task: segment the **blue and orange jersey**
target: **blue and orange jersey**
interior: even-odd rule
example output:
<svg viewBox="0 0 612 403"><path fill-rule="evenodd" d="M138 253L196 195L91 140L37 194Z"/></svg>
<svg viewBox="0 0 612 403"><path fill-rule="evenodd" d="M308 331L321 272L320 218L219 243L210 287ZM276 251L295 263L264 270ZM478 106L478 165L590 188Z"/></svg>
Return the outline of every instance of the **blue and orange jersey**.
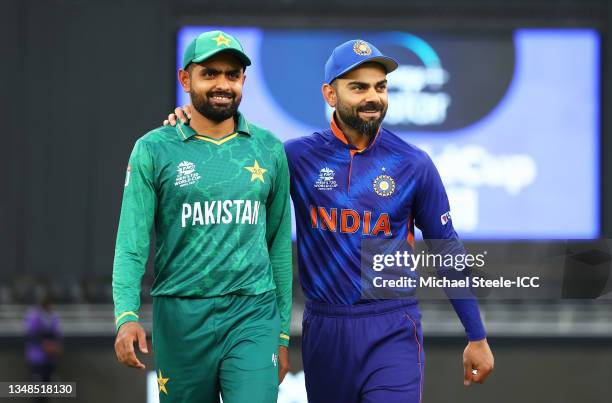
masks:
<svg viewBox="0 0 612 403"><path fill-rule="evenodd" d="M296 214L298 258L301 284L306 297L311 300L331 304L355 304L363 302L361 288L361 246L364 238L404 239L413 245L415 224L421 231L425 240L457 239L450 217L449 202L440 176L431 159L424 151L404 141L385 128L381 128L368 147L361 151L350 144L332 118L331 127L308 136L289 141L285 145L290 170L291 194ZM476 299L451 300L472 341L485 337Z"/></svg>

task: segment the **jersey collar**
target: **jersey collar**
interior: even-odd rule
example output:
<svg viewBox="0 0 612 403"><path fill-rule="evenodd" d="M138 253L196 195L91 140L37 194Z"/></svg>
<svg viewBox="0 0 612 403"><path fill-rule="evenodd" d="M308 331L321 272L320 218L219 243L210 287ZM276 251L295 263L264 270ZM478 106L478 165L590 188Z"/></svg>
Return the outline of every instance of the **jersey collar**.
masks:
<svg viewBox="0 0 612 403"><path fill-rule="evenodd" d="M186 141L195 136L199 134L188 125L184 124L178 119L176 127L176 131L179 137L182 141ZM238 110L235 119L237 123L235 133L240 133L251 136L251 134L248 121L244 117Z"/></svg>

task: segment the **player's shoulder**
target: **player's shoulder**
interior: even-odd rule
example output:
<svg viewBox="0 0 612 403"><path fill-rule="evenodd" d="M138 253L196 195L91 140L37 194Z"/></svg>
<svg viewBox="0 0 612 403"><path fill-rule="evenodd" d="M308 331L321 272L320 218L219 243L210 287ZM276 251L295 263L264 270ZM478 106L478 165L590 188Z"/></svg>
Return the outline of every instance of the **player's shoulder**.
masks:
<svg viewBox="0 0 612 403"><path fill-rule="evenodd" d="M320 146L323 137L325 137L322 132L316 132L310 135L303 136L289 140L284 143L285 150L289 158L294 157L305 154L308 154L311 149Z"/></svg>
<svg viewBox="0 0 612 403"><path fill-rule="evenodd" d="M399 155L407 161L411 161L416 164L431 164L431 159L427 152L411 143L406 141L394 133L382 127L382 133L381 144L391 153Z"/></svg>
<svg viewBox="0 0 612 403"><path fill-rule="evenodd" d="M154 146L161 143L180 141L179 136L177 132L177 128L172 126L160 126L146 133L138 139L137 139L136 143L146 144L149 146Z"/></svg>
<svg viewBox="0 0 612 403"><path fill-rule="evenodd" d="M268 147L276 149L282 150L282 142L274 133L267 129L259 126L251 122L247 121L245 123L252 138L257 141Z"/></svg>

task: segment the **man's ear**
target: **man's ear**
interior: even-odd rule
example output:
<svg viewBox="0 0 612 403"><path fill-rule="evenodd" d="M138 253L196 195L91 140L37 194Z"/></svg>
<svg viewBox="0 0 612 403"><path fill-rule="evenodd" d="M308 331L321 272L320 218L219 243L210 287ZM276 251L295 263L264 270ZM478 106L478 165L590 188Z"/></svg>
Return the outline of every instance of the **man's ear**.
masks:
<svg viewBox="0 0 612 403"><path fill-rule="evenodd" d="M322 92L323 96L330 107L335 108L336 106L337 100L336 96L337 97L335 88L331 85L326 83L327 84L323 84L322 88Z"/></svg>
<svg viewBox="0 0 612 403"><path fill-rule="evenodd" d="M178 79L184 91L184 92L189 93L191 89L190 75L188 71L181 69L178 72Z"/></svg>

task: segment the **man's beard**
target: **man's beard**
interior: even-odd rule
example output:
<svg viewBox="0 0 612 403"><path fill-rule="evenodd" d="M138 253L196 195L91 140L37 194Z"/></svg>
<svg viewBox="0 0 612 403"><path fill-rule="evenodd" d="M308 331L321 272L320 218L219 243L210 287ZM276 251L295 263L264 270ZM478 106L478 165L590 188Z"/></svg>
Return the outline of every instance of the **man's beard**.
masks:
<svg viewBox="0 0 612 403"><path fill-rule="evenodd" d="M371 138L375 137L386 114L387 106L381 103L369 102L354 108L344 104L339 99L336 106L336 111L341 119L346 125L360 133L365 135ZM380 117L372 120L365 120L359 117L358 113L366 111L380 111Z"/></svg>
<svg viewBox="0 0 612 403"><path fill-rule="evenodd" d="M208 119L215 122L221 122L232 117L236 114L241 101L241 96L236 97L234 93L230 92L225 92L213 91L206 93L206 96L199 94L192 90L190 92L192 105L198 112ZM224 106L219 106L212 104L211 99L215 96L225 96L230 97L232 101L228 104Z"/></svg>

